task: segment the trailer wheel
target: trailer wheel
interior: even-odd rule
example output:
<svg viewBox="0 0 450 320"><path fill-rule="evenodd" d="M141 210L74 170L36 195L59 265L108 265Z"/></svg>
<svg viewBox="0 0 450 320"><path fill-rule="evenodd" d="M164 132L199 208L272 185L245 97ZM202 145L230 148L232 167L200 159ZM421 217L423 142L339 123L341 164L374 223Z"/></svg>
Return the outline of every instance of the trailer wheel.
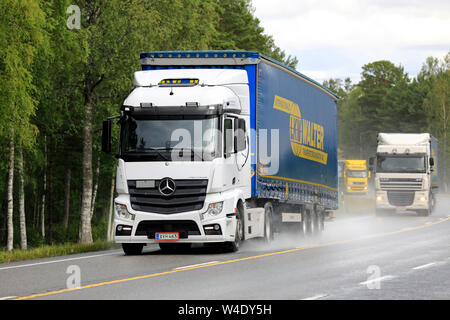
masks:
<svg viewBox="0 0 450 320"><path fill-rule="evenodd" d="M264 241L267 245L268 244L272 242L274 238L273 221L273 207L271 203L267 202L264 206Z"/></svg>
<svg viewBox="0 0 450 320"><path fill-rule="evenodd" d="M429 216L431 212L431 208L430 207L427 209L421 210L417 210L418 215L421 216Z"/></svg>
<svg viewBox="0 0 450 320"><path fill-rule="evenodd" d="M300 225L298 229L298 235L301 237L305 237L306 233L306 213L307 212L303 211L299 214L301 214L301 220Z"/></svg>
<svg viewBox="0 0 450 320"><path fill-rule="evenodd" d="M375 215L378 217L386 216L387 214L387 210L382 209L378 209L378 207L375 212Z"/></svg>
<svg viewBox="0 0 450 320"><path fill-rule="evenodd" d="M122 247L125 254L126 255L139 255L143 252L142 251L144 244L126 243L122 243Z"/></svg>
<svg viewBox="0 0 450 320"><path fill-rule="evenodd" d="M312 214L311 210L306 210L305 217L305 233L307 236L311 236L313 231L313 227Z"/></svg>
<svg viewBox="0 0 450 320"><path fill-rule="evenodd" d="M325 213L324 211L319 211L318 214L318 228L319 232L323 232L324 231L324 227Z"/></svg>

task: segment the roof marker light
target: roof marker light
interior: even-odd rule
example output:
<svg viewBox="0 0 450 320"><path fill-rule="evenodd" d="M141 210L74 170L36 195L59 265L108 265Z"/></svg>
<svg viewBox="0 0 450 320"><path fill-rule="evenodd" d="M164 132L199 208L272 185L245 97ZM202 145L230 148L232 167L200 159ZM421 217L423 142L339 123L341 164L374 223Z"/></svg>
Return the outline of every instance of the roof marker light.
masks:
<svg viewBox="0 0 450 320"><path fill-rule="evenodd" d="M179 86L194 86L198 84L199 83L199 79L183 78L179 78L181 79L165 79L161 80L158 84L158 86L164 86L168 87Z"/></svg>

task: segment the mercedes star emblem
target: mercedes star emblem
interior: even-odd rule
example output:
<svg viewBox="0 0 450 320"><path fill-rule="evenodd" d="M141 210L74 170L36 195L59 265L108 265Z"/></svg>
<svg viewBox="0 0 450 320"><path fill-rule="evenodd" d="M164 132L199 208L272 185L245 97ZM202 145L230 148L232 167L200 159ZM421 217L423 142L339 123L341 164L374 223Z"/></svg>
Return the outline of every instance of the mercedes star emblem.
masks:
<svg viewBox="0 0 450 320"><path fill-rule="evenodd" d="M159 186L159 190L161 194L165 196L169 196L171 195L175 192L176 186L174 180L170 178L164 178L160 181Z"/></svg>

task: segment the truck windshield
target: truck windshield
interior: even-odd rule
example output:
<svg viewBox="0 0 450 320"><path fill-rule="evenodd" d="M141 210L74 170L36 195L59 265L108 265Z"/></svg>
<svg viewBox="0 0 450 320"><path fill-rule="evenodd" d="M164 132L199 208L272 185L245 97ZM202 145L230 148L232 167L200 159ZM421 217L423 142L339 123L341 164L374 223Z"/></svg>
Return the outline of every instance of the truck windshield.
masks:
<svg viewBox="0 0 450 320"><path fill-rule="evenodd" d="M400 173L426 173L425 156L377 156L377 172L382 172L387 173L391 172Z"/></svg>
<svg viewBox="0 0 450 320"><path fill-rule="evenodd" d="M123 155L128 158L143 158L147 161L209 161L221 155L220 150L220 143L219 118L216 116L189 117L185 116L177 116L150 118L141 118L130 116L127 117L122 124L121 150Z"/></svg>
<svg viewBox="0 0 450 320"><path fill-rule="evenodd" d="M348 170L347 173L347 177L356 178L366 178L367 176L367 172L364 170Z"/></svg>

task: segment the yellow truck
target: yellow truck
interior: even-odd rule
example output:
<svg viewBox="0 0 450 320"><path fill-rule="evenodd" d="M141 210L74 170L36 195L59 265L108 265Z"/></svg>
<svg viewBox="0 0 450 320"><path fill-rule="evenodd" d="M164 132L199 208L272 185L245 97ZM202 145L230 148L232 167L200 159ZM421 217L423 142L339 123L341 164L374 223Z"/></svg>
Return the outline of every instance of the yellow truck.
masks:
<svg viewBox="0 0 450 320"><path fill-rule="evenodd" d="M345 184L345 190L347 194L367 194L368 190L368 178L370 177L370 173L367 169L366 160L345 160L344 165L343 172Z"/></svg>

